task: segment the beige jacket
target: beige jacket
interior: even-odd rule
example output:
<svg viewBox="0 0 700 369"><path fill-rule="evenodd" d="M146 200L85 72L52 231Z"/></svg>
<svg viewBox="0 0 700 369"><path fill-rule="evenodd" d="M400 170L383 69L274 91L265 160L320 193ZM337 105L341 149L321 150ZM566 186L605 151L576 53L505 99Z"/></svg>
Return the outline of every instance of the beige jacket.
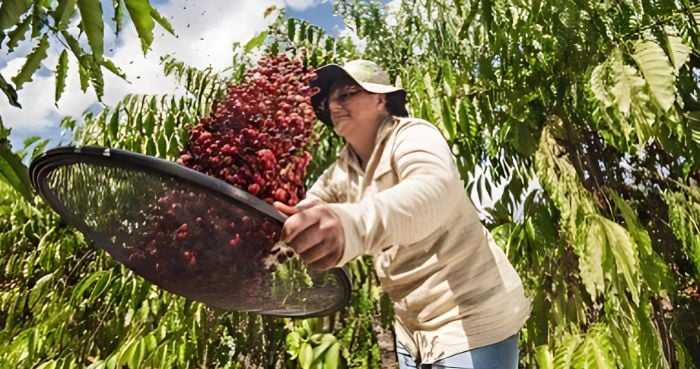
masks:
<svg viewBox="0 0 700 369"><path fill-rule="evenodd" d="M339 266L360 255L369 254L374 257L375 270L382 286L394 302L397 319L395 326L398 339L418 362L429 363L474 348L498 342L518 332L530 313L530 301L525 296L520 278L479 218L477 212L466 194L452 154L440 131L430 123L416 118L395 118L385 121L379 129L374 150L364 171L353 151L347 145L333 165L327 169L307 193L309 198L318 198L328 203L341 219L345 235L345 250Z"/></svg>

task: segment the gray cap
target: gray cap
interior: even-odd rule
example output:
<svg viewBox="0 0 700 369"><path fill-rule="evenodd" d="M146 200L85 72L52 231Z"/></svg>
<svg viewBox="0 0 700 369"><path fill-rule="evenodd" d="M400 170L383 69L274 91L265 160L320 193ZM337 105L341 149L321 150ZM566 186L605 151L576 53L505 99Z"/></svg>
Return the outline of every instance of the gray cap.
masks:
<svg viewBox="0 0 700 369"><path fill-rule="evenodd" d="M365 60L354 60L346 63L342 66L334 64L328 64L316 70L318 78L311 82L311 86L320 88L320 91L311 98L313 107L317 117L326 124L332 125L330 114L328 110L328 97L331 87L335 81L345 78L349 78L355 82L365 90L372 93L391 94L398 95L399 100L404 106L406 101L406 91L402 88L394 86L390 83L388 73L383 70L380 66L373 62Z"/></svg>

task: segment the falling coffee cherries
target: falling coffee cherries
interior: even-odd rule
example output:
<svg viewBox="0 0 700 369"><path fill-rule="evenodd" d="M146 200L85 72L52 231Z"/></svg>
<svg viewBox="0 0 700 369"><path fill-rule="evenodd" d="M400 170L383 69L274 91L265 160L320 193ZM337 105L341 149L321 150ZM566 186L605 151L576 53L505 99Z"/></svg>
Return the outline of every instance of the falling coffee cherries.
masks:
<svg viewBox="0 0 700 369"><path fill-rule="evenodd" d="M214 103L210 114L189 130L189 142L176 162L205 174L216 177L269 203L279 201L291 206L296 205L304 196L303 178L312 155L304 149L314 140L313 131L314 115L310 98L317 91L308 84L317 77L312 67L305 68L299 61L281 55L266 57L246 73L241 84L229 86L227 99ZM203 275L212 280L234 274L231 268L244 268L235 272L252 272L263 269L269 260L270 252L279 238L279 226L264 217L250 214L240 208L229 208L221 199L174 184L173 189L145 210L148 219L141 249L133 249L130 257L135 260L152 262L159 273L174 276L184 273L190 273L189 277Z"/></svg>
<svg viewBox="0 0 700 369"><path fill-rule="evenodd" d="M304 149L312 137L314 115L310 97L315 92L308 83L317 77L312 68L304 69L300 62L289 60L284 54L276 57L261 60L259 65L246 73L243 83L229 88L228 99L214 104L211 114L190 130L190 144L177 161L202 173L219 178L268 202L278 201L294 206L305 195L302 180L311 157Z"/></svg>

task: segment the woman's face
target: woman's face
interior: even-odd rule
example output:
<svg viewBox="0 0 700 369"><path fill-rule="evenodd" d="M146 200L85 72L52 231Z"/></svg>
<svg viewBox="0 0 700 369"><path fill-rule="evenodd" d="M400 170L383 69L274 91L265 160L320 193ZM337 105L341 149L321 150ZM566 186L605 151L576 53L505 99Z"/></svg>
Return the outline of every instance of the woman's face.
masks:
<svg viewBox="0 0 700 369"><path fill-rule="evenodd" d="M331 88L329 96L329 108L331 117L336 133L342 137L347 139L361 135L367 135L376 134L376 130L380 122L387 114L385 106L385 95L381 94L376 94L368 92L351 80L340 80L335 82Z"/></svg>

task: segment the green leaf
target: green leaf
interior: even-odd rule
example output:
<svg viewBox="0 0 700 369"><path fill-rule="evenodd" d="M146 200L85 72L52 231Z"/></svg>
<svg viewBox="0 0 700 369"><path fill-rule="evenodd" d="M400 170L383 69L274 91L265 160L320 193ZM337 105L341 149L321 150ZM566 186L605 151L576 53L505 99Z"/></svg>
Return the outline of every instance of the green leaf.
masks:
<svg viewBox="0 0 700 369"><path fill-rule="evenodd" d="M137 31L137 33L141 41L142 49L143 53L146 54L153 40L153 29L155 24L151 14L151 6L148 0L125 0L125 5Z"/></svg>
<svg viewBox="0 0 700 369"><path fill-rule="evenodd" d="M564 229L566 237L575 245L586 244L581 240L585 239L585 232L576 231L578 226L587 215L596 214L595 205L590 194L581 184L575 169L568 157L566 150L555 138L557 126L553 124L543 129L535 158L535 167L538 178L560 212L560 223ZM583 250L579 249L579 257Z"/></svg>
<svg viewBox="0 0 700 369"><path fill-rule="evenodd" d="M15 29L8 33L9 39L7 43L8 52L12 52L19 42L25 39L26 32L28 31L30 24L31 26L32 17L26 16L22 21Z"/></svg>
<svg viewBox="0 0 700 369"><path fill-rule="evenodd" d="M175 122L174 118L172 114L168 114L165 119L164 126L164 135L169 138L172 136L175 130Z"/></svg>
<svg viewBox="0 0 700 369"><path fill-rule="evenodd" d="M112 19L115 24L115 32L117 35L121 32L123 25L124 8L122 0L113 0L114 15Z"/></svg>
<svg viewBox="0 0 700 369"><path fill-rule="evenodd" d="M109 59L102 59L100 63L100 64L112 73L117 76L125 80L127 78L126 74Z"/></svg>
<svg viewBox="0 0 700 369"><path fill-rule="evenodd" d="M104 82L103 75L101 70L100 65L95 59L86 57L84 60L88 66L88 70L87 70L89 78L95 91L99 101L100 101L104 93Z"/></svg>
<svg viewBox="0 0 700 369"><path fill-rule="evenodd" d="M245 45L244 48L244 52L247 53L254 49L254 48L258 47L262 45L266 38L268 33L267 31L263 31L249 40Z"/></svg>
<svg viewBox="0 0 700 369"><path fill-rule="evenodd" d="M29 299L28 301L30 306L35 306L40 300L45 298L49 295L51 291L46 291L50 287L55 275L53 272L43 276L37 280L29 295Z"/></svg>
<svg viewBox="0 0 700 369"><path fill-rule="evenodd" d="M22 162L20 157L11 151L11 147L9 142L6 138L9 133L4 127L0 120L0 130L5 132L0 133L0 180L8 184L19 193L28 201L31 201L33 197L31 183L27 167Z"/></svg>
<svg viewBox="0 0 700 369"><path fill-rule="evenodd" d="M0 88L6 96L10 104L18 108L21 108L21 104L19 103L17 93L13 86L8 83L0 73Z"/></svg>
<svg viewBox="0 0 700 369"><path fill-rule="evenodd" d="M298 33L297 33L299 40L303 42L305 40L303 40L306 34L306 29L308 24L307 22L302 20L299 25Z"/></svg>
<svg viewBox="0 0 700 369"><path fill-rule="evenodd" d="M606 192L613 200L616 206L622 214L630 234L641 251L641 256L639 262L641 274L649 287L654 293L663 297L667 297L667 293L671 288L673 282L670 278L668 265L665 262L653 249L650 237L648 233L642 226L635 212L628 203L612 190L606 190Z"/></svg>
<svg viewBox="0 0 700 369"><path fill-rule="evenodd" d="M627 285L627 290L631 295L633 300L637 305L639 302L639 283L638 279L639 271L639 263L637 256L636 245L626 230L618 224L608 219L599 216L598 220L602 226L607 240L607 244L615 258L618 273L621 273Z"/></svg>
<svg viewBox="0 0 700 369"><path fill-rule="evenodd" d="M635 46L635 52L632 57L639 67L646 81L649 85L652 94L659 105L664 112L668 111L675 101L675 80L674 71L663 49L656 43L650 40L638 42Z"/></svg>
<svg viewBox="0 0 700 369"><path fill-rule="evenodd" d="M139 340L134 342L130 348L127 354L128 359L127 363L129 368L138 368L140 363L143 361L144 355L144 344L143 340Z"/></svg>
<svg viewBox="0 0 700 369"><path fill-rule="evenodd" d="M318 346L313 347L313 360L318 363L322 356L323 357L326 352L333 344L337 343L337 340L335 336L331 334L316 334L312 336L311 341L318 344ZM314 339L314 336L317 336L317 339Z"/></svg>
<svg viewBox="0 0 700 369"><path fill-rule="evenodd" d="M554 359L553 355L548 346L543 345L536 348L535 354L535 358L539 368L542 369L555 369L554 364Z"/></svg>
<svg viewBox="0 0 700 369"><path fill-rule="evenodd" d="M71 301L74 302L79 303L83 301L83 294L90 286L109 272L104 270L103 270L92 273L85 278L80 281L73 289L71 296Z"/></svg>
<svg viewBox="0 0 700 369"><path fill-rule="evenodd" d="M156 349L158 345L158 340L154 335L157 333L153 332L152 333L145 336L143 340L144 342L144 348L146 352L150 352Z"/></svg>
<svg viewBox="0 0 700 369"><path fill-rule="evenodd" d="M288 37L290 41L294 42L295 33L296 29L296 22L294 18L288 18L287 21L287 37Z"/></svg>
<svg viewBox="0 0 700 369"><path fill-rule="evenodd" d="M110 119L108 124L107 131L109 134L110 140L115 140L118 136L119 125L120 109L114 109L112 112Z"/></svg>
<svg viewBox="0 0 700 369"><path fill-rule="evenodd" d="M450 140L454 139L455 135L455 128L453 116L454 113L450 107L450 105L447 100L447 96L440 99L441 116L441 120L446 130L448 135L448 139Z"/></svg>
<svg viewBox="0 0 700 369"><path fill-rule="evenodd" d="M153 139L152 140L149 136L147 143L146 144L146 154L150 156L155 156L157 155L157 151L156 144Z"/></svg>
<svg viewBox="0 0 700 369"><path fill-rule="evenodd" d="M27 148L38 141L42 139L40 138L42 137L34 135L29 137L28 137L23 141L23 145L25 149Z"/></svg>
<svg viewBox="0 0 700 369"><path fill-rule="evenodd" d="M49 45L48 34L45 34L41 39L36 47L27 58L26 62L16 76L11 79L15 84L17 90L21 89L24 83L32 81L32 76L36 70L38 70L42 61L46 58Z"/></svg>
<svg viewBox="0 0 700 369"><path fill-rule="evenodd" d="M633 67L623 64L621 58L616 58L615 62L612 66L612 71L615 84L611 91L614 97L614 103L618 110L625 117L629 117L632 103L632 99L639 89L644 86L644 79L639 76L637 70Z"/></svg>
<svg viewBox="0 0 700 369"><path fill-rule="evenodd" d="M584 342L577 351L576 359L575 360L577 365L574 367L581 368L613 369L617 368L612 350L612 345L609 337L607 336L608 332L607 328L601 324L597 324L590 328Z"/></svg>
<svg viewBox="0 0 700 369"><path fill-rule="evenodd" d="M150 13L150 14L155 21L170 33L170 34L175 35L175 31L173 27L170 22L159 13L155 8L151 8Z"/></svg>
<svg viewBox="0 0 700 369"><path fill-rule="evenodd" d="M686 64L689 59L692 49L683 43L683 40L679 37L675 35L667 33L667 47L669 51L669 57L674 67L676 72L677 72Z"/></svg>
<svg viewBox="0 0 700 369"><path fill-rule="evenodd" d="M598 100L602 102L606 108L612 106L613 102L609 97L609 94L607 90L604 74L607 67L604 63L594 68L591 74L591 89Z"/></svg>
<svg viewBox="0 0 700 369"><path fill-rule="evenodd" d="M313 40L314 34L314 27L310 25L307 29L307 33L306 38L310 44L314 44ZM315 48L314 50L316 50Z"/></svg>
<svg viewBox="0 0 700 369"><path fill-rule="evenodd" d="M0 31L7 29L16 25L21 17L31 6L33 1L31 0L3 0L0 4Z"/></svg>
<svg viewBox="0 0 700 369"><path fill-rule="evenodd" d="M652 314L650 311L651 304L647 302L640 304L639 309L635 309L636 316L639 323L639 343L641 354L641 368L671 368L664 355L664 350L665 344L660 336L660 332L655 327L655 323L651 319Z"/></svg>
<svg viewBox="0 0 700 369"><path fill-rule="evenodd" d="M106 361L105 366L108 369L113 369L117 368L119 357L118 355L112 355L108 357Z"/></svg>
<svg viewBox="0 0 700 369"><path fill-rule="evenodd" d="M98 298L109 288L109 283L112 279L112 275L111 270L108 270L107 273L102 274L95 284L87 301L89 304L93 304L96 300Z"/></svg>
<svg viewBox="0 0 700 369"><path fill-rule="evenodd" d="M486 28L487 32L493 27L494 21L493 0L480 0L482 13L481 14L483 25Z"/></svg>
<svg viewBox="0 0 700 369"><path fill-rule="evenodd" d="M81 58L84 54L82 49L77 39L74 38L69 32L65 31L61 31L61 35L65 40L69 47L69 48L73 53L76 58L80 61Z"/></svg>
<svg viewBox="0 0 700 369"><path fill-rule="evenodd" d="M157 145L158 151L158 157L165 158L167 158L168 148L167 140L163 134L159 134L158 137Z"/></svg>
<svg viewBox="0 0 700 369"><path fill-rule="evenodd" d="M104 23L101 2L94 0L78 0L78 7L80 11L82 27L87 37L92 53L97 61L101 61L103 53L104 31Z"/></svg>
<svg viewBox="0 0 700 369"><path fill-rule="evenodd" d="M556 349L556 353L554 357L553 368L570 368L572 363L575 352L581 342L580 336L573 334L567 334L564 338L560 340L559 344Z"/></svg>
<svg viewBox="0 0 700 369"><path fill-rule="evenodd" d="M472 124L472 117L470 113L470 102L466 99L458 99L459 106L458 113L459 121L458 123L461 128L461 131L469 137L476 137L476 124Z"/></svg>
<svg viewBox="0 0 700 369"><path fill-rule="evenodd" d="M511 142L514 148L521 154L526 157L531 156L537 148L537 142L533 134L524 122L520 122L515 120L510 120L511 126L510 134L512 138Z"/></svg>
<svg viewBox="0 0 700 369"><path fill-rule="evenodd" d="M286 341L287 351L291 356L292 359L295 359L299 355L302 341L300 334L295 331L291 331L293 332L288 333L286 337Z"/></svg>
<svg viewBox="0 0 700 369"><path fill-rule="evenodd" d="M155 116L152 111L147 114L145 121L144 119L144 126L145 134L149 137L153 135L154 131L155 123Z"/></svg>
<svg viewBox="0 0 700 369"><path fill-rule="evenodd" d="M579 259L579 263L580 277L589 295L595 300L605 289L605 271L603 266L606 258L607 243L605 231L598 215L593 215L587 218L586 226L579 229L580 237L584 238L586 242L578 242L576 249Z"/></svg>
<svg viewBox="0 0 700 369"><path fill-rule="evenodd" d="M695 266L696 277L700 275L700 237L697 236L700 234L700 202L694 199L692 192L693 187L684 187L685 192L672 192L664 193L664 198L668 205L670 224L674 234L681 242L684 251L689 259ZM694 190L697 191L697 186Z"/></svg>
<svg viewBox="0 0 700 369"><path fill-rule="evenodd" d="M84 63L79 63L79 77L81 90L86 93L88 86L89 88L89 72L83 64Z"/></svg>
<svg viewBox="0 0 700 369"><path fill-rule="evenodd" d="M299 355L298 359L302 369L309 369L313 362L314 357L313 356L313 349L311 345L307 343L302 343L299 351Z"/></svg>
<svg viewBox="0 0 700 369"><path fill-rule="evenodd" d="M52 15L57 29L62 31L66 29L68 25L71 18L75 12L76 6L78 0L59 0L55 11Z"/></svg>
<svg viewBox="0 0 700 369"><path fill-rule="evenodd" d="M340 343L336 341L328 350L324 358L323 365L323 369L338 369L340 362Z"/></svg>
<svg viewBox="0 0 700 369"><path fill-rule="evenodd" d="M634 240L640 251L640 272L648 286L654 293L663 297L667 297L668 292L671 288L673 282L670 278L668 265L665 262L652 248L652 242L648 232L644 229L639 220L636 213L628 203L615 192L611 190L606 190L606 194L611 198L622 215L628 231Z"/></svg>
<svg viewBox="0 0 700 369"><path fill-rule="evenodd" d="M33 151L31 157L31 161L33 161L33 160L44 152L46 146L48 145L49 141L48 139L44 139L37 145L36 146Z"/></svg>
<svg viewBox="0 0 700 369"><path fill-rule="evenodd" d="M45 362L36 367L36 369L55 369L57 364L58 363L54 360L50 360L50 361Z"/></svg>
<svg viewBox="0 0 700 369"><path fill-rule="evenodd" d="M59 101L65 89L66 83L67 74L68 66L68 57L67 50L64 49L61 54L58 61L56 69L56 73L55 96L55 102Z"/></svg>

